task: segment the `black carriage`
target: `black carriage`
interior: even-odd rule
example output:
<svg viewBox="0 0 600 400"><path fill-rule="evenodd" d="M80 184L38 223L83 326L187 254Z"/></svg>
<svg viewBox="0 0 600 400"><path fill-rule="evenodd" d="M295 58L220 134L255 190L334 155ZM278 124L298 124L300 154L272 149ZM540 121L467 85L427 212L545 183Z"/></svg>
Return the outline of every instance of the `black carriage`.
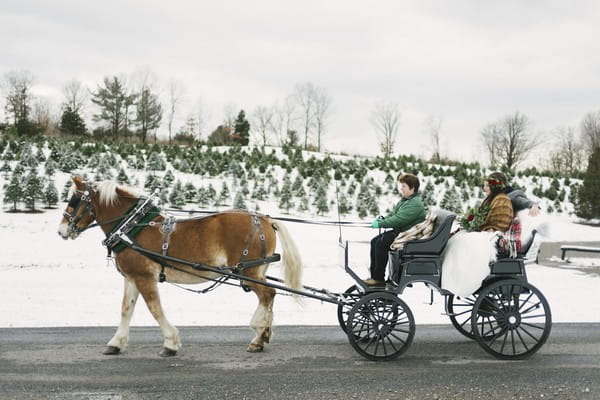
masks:
<svg viewBox="0 0 600 400"><path fill-rule="evenodd" d="M541 292L527 281L524 258L533 242L536 232L532 231L532 236L522 247L516 258L501 258L489 265L490 272L478 290L470 296L461 297L441 288L442 266L442 254L451 235L451 228L456 215L447 211L438 210L434 230L430 237L406 242L403 250L390 252L388 267L389 277L385 288L372 288L367 286L348 265L348 251L347 244L343 246L345 271L357 282L343 294L343 299L338 306L338 317L340 325L346 333L353 348L364 357L371 360L391 360L405 352L411 344L415 333L414 317L408 305L399 297L405 289L418 282L424 283L433 290L437 290L445 299L446 312L455 328L465 336L476 341L486 352L499 359L523 359L533 354L543 346L551 331L551 311L547 301Z"/></svg>

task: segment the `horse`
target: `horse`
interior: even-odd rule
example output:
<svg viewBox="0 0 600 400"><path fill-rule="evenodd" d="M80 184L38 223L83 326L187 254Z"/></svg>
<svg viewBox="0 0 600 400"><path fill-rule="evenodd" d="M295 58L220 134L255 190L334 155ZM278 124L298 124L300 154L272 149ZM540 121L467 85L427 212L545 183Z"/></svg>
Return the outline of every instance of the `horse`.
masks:
<svg viewBox="0 0 600 400"><path fill-rule="evenodd" d="M272 336L273 304L276 292L273 287L264 285L269 258L274 254L277 234L281 242L284 282L287 287L297 290L301 289L302 264L298 250L286 227L280 222L267 216L239 210L226 211L197 218L173 220L156 208L156 214L147 213L153 221L137 225L138 231L134 240L139 247L180 260L188 260L202 265L223 267L239 265L241 259L258 260L258 265L243 269L240 274L252 280L242 280L242 287L255 293L259 302L249 325L256 334L246 349L250 352L261 352ZM221 275L217 272L206 270L199 271L188 264L169 262L166 269L160 258L147 256L125 244L114 256L117 268L124 278L124 288L119 327L104 349L102 354L117 355L128 346L129 326L139 294L141 294L149 310L159 325L164 338L163 349L159 354L164 357L175 356L182 345L177 328L169 322L162 308L157 283L163 281L179 284L193 284L217 280ZM75 239L84 231L94 226L100 226L109 239L114 230L120 227L132 209L144 199L133 190L110 181L87 183L79 176L74 176L72 192L58 228L59 235L64 239Z"/></svg>

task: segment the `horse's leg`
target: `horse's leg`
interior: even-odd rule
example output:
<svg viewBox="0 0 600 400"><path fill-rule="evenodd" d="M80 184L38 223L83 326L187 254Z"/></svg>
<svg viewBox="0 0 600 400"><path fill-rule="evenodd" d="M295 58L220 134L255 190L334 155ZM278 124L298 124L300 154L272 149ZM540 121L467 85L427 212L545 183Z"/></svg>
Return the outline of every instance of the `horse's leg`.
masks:
<svg viewBox="0 0 600 400"><path fill-rule="evenodd" d="M124 278L124 291L121 309L121 319L120 324L115 334L107 344L103 354L108 355L113 355L118 354L128 345L128 339L130 322L132 317L139 294L139 292L135 285L126 278Z"/></svg>
<svg viewBox="0 0 600 400"><path fill-rule="evenodd" d="M177 328L171 325L164 314L159 295L157 282L153 277L145 278L136 278L135 282L138 289L142 295L150 312L159 324L164 338L163 351L159 354L164 357L174 356L181 346L181 342Z"/></svg>
<svg viewBox="0 0 600 400"><path fill-rule="evenodd" d="M264 347L264 343L269 343L272 333L273 307L273 303L276 292L274 288L258 284L250 283L249 285L258 297L259 303L251 321L251 327L256 334L256 337L252 340L247 349L250 352L258 352L262 351Z"/></svg>

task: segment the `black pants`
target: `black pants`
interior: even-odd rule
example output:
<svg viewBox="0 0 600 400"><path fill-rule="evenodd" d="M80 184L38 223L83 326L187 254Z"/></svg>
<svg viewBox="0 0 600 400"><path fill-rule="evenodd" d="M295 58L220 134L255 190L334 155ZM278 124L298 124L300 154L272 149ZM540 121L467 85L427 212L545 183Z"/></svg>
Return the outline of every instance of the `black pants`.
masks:
<svg viewBox="0 0 600 400"><path fill-rule="evenodd" d="M393 230L388 230L378 235L371 240L370 257L370 268L371 278L376 280L383 281L385 280L385 272L388 261L388 253L390 250L390 245L392 244L398 233Z"/></svg>

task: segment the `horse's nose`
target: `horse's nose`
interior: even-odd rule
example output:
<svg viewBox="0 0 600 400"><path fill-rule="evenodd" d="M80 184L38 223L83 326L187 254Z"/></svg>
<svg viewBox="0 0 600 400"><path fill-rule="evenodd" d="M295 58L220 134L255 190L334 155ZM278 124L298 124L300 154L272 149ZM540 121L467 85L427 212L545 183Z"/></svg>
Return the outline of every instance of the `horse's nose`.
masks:
<svg viewBox="0 0 600 400"><path fill-rule="evenodd" d="M68 239L68 228L67 224L60 224L57 232L64 240Z"/></svg>

